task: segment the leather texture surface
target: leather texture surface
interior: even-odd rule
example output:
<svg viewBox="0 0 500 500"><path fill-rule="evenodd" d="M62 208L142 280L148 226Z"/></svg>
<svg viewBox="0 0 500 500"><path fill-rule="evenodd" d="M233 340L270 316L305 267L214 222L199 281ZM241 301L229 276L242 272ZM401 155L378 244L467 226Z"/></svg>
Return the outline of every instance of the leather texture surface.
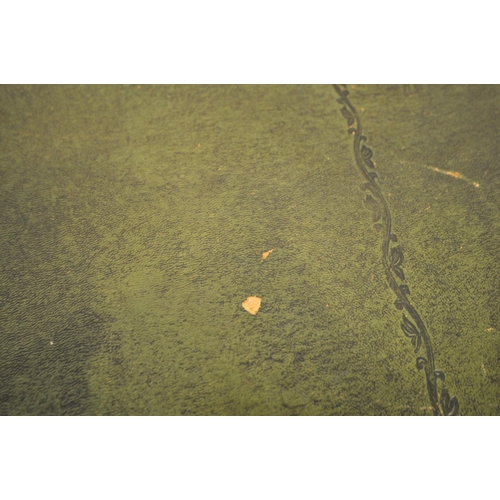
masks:
<svg viewBox="0 0 500 500"><path fill-rule="evenodd" d="M492 86L346 85L348 104L333 86L127 86L0 86L0 381L0 414L9 415L430 415L455 411L450 399L455 395L459 415L500 415L500 232L500 87ZM397 240L389 242L390 263L384 263L384 238L385 210L367 184L358 162L367 162L385 202ZM428 358L427 341L431 346L439 388L435 409L424 370L417 368L419 356ZM425 336L405 308L399 307L388 275L393 275L425 327ZM249 296L262 299L256 315L241 306ZM364 138L356 151L355 136L361 122Z"/></svg>

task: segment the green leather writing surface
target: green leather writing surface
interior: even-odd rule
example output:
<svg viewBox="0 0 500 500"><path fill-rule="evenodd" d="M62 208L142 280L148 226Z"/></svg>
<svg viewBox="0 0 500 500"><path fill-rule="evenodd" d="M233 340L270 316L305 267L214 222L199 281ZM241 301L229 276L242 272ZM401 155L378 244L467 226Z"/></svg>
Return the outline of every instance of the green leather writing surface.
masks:
<svg viewBox="0 0 500 500"><path fill-rule="evenodd" d="M498 86L328 86L0 86L0 327L0 414L311 415L496 415L500 413L499 284L500 174L499 169L500 91ZM262 299L254 315L241 306L249 296Z"/></svg>

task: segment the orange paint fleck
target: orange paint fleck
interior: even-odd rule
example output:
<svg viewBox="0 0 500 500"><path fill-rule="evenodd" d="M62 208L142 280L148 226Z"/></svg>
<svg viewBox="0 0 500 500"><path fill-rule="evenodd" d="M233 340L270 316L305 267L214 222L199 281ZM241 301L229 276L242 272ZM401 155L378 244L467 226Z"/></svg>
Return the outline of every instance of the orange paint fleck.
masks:
<svg viewBox="0 0 500 500"><path fill-rule="evenodd" d="M265 252L262 253L261 262L262 262L273 252L274 248L270 249L269 251Z"/></svg>
<svg viewBox="0 0 500 500"><path fill-rule="evenodd" d="M447 171L434 167L428 167L426 168L431 168L433 171L446 175L459 179L465 180L467 182L477 188L480 186L479 183L472 181L459 172L453 171Z"/></svg>
<svg viewBox="0 0 500 500"><path fill-rule="evenodd" d="M242 302L242 307L248 312L253 315L257 313L260 308L262 300L261 298L255 296L251 296L246 299L246 300Z"/></svg>

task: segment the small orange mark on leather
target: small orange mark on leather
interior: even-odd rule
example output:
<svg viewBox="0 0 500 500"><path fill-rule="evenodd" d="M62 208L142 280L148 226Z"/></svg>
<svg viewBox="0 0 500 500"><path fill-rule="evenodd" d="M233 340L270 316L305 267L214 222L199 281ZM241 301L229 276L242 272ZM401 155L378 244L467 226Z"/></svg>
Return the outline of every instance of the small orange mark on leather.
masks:
<svg viewBox="0 0 500 500"><path fill-rule="evenodd" d="M251 296L246 299L246 300L242 302L242 307L248 312L253 315L257 314L258 310L259 310L261 305L262 299L256 296Z"/></svg>
<svg viewBox="0 0 500 500"><path fill-rule="evenodd" d="M262 262L273 252L274 248L270 249L269 251L265 252L262 253L261 262Z"/></svg>

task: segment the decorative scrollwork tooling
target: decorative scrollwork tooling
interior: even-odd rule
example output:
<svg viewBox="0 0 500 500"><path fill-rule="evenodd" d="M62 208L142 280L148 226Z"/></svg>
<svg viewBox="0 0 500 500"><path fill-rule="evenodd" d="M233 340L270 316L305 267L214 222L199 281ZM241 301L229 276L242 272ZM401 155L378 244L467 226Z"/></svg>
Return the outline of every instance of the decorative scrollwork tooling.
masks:
<svg viewBox="0 0 500 500"><path fill-rule="evenodd" d="M417 369L425 372L428 394L434 415L457 415L459 410L459 403L455 396L451 397L444 385L445 377L443 372L435 369L434 355L430 337L422 319L415 308L409 300L410 290L405 281L405 275L402 267L404 260L404 255L400 246L393 246L398 241L396 235L392 233L392 227L391 216L388 205L377 181L378 176L374 170L375 166L372 160L373 152L365 143L367 139L362 132L362 125L359 115L349 99L349 93L345 85L332 85L339 96L337 100L342 106L341 111L342 115L347 121L348 133L354 137L353 145L356 165L365 179L360 187L366 194L364 201L366 208L371 212L373 227L383 234L381 249L382 253L382 262L388 284L396 296L394 306L399 310L403 311L401 327L404 335L409 338L416 354L420 352L423 346L425 353L417 358L416 363Z"/></svg>

